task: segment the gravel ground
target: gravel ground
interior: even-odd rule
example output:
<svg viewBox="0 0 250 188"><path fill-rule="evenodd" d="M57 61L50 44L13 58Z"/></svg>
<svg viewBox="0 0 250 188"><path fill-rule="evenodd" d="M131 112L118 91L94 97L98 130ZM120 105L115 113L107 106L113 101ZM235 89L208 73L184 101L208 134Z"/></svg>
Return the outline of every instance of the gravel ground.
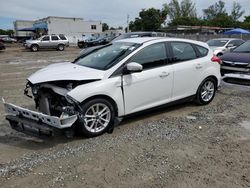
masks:
<svg viewBox="0 0 250 188"><path fill-rule="evenodd" d="M99 137L88 139L77 137L73 139L67 139L62 135L46 140L29 137L10 129L8 124L4 119L3 107L0 109L0 187L137 187L250 187L250 88L224 84L212 103L206 106L197 106L192 103L186 103L152 111L126 119L114 130L113 134L105 134ZM81 50L75 48L68 48L65 52L51 51L45 51L34 53L29 52L16 47L10 47L4 52L0 52L0 96L13 103L31 108L34 102L22 95L26 77L38 69L52 63L64 61L72 61Z"/></svg>

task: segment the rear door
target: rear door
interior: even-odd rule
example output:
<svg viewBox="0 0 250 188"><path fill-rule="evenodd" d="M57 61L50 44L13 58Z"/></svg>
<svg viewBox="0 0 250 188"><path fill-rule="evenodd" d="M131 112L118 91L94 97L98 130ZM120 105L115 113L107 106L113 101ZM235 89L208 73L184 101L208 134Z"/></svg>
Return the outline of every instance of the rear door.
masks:
<svg viewBox="0 0 250 188"><path fill-rule="evenodd" d="M184 98L195 94L197 90L199 84L202 77L202 74L205 68L203 61L205 61L201 58L199 58L199 53L193 44L185 42L174 41L168 43L169 48L171 52L174 75L173 82L173 100L176 100Z"/></svg>
<svg viewBox="0 0 250 188"><path fill-rule="evenodd" d="M128 114L143 110L160 105L166 103L170 101L172 96L173 69L167 61L168 56L166 49L166 44L162 42L145 47L141 50L131 58L129 62L135 62L141 64L143 67L143 71L139 73L134 73L126 75L125 74L123 78L125 107L125 113Z"/></svg>
<svg viewBox="0 0 250 188"><path fill-rule="evenodd" d="M55 35L52 35L51 38L51 48L57 48L59 43L59 37Z"/></svg>

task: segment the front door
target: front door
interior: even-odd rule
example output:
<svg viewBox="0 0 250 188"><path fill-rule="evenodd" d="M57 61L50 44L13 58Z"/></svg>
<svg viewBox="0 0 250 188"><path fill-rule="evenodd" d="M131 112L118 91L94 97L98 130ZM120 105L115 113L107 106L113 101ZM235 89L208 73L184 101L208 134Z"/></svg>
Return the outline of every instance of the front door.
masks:
<svg viewBox="0 0 250 188"><path fill-rule="evenodd" d="M48 48L50 45L50 36L44 36L41 40L39 44L40 47L43 48Z"/></svg>
<svg viewBox="0 0 250 188"><path fill-rule="evenodd" d="M132 57L129 62L135 62L141 64L143 67L143 71L139 73L135 73L124 75L123 79L123 83L125 106L125 113L128 114L143 110L150 108L169 102L171 99L172 93L173 73L173 69L171 65L167 63L167 58L166 47L165 43L158 43L150 45L144 48Z"/></svg>

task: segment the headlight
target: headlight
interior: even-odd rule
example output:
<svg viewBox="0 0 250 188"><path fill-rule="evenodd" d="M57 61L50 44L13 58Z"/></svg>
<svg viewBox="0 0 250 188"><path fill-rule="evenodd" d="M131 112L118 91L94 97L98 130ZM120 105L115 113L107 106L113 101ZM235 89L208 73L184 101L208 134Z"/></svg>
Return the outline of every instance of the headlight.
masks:
<svg viewBox="0 0 250 188"><path fill-rule="evenodd" d="M77 103L75 104L79 103L79 102L70 96L68 95L65 96L65 97L68 103L69 102L70 104L74 104Z"/></svg>

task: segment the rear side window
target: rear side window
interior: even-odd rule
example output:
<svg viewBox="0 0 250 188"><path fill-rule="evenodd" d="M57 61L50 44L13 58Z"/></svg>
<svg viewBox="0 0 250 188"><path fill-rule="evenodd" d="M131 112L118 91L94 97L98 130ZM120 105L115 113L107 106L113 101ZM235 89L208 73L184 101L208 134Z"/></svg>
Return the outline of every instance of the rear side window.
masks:
<svg viewBox="0 0 250 188"><path fill-rule="evenodd" d="M182 42L171 42L171 44L170 44L172 49L174 62L178 62L190 60L195 59L197 58L196 53L194 49L191 44Z"/></svg>
<svg viewBox="0 0 250 188"><path fill-rule="evenodd" d="M55 41L60 39L56 36L51 36L52 41Z"/></svg>
<svg viewBox="0 0 250 188"><path fill-rule="evenodd" d="M167 57L165 44L163 43L158 43L146 47L133 56L130 62L136 62L142 65L143 67L143 69L150 69L166 65L166 61Z"/></svg>
<svg viewBox="0 0 250 188"><path fill-rule="evenodd" d="M245 42L241 40L235 40L233 41L232 41L228 44L233 44L233 46L238 46L242 44L243 43Z"/></svg>
<svg viewBox="0 0 250 188"><path fill-rule="evenodd" d="M59 35L59 36L61 39L62 40L67 40L65 36L63 35Z"/></svg>
<svg viewBox="0 0 250 188"><path fill-rule="evenodd" d="M205 57L208 53L208 49L204 47L196 45L195 46L197 49L199 53L199 57Z"/></svg>

